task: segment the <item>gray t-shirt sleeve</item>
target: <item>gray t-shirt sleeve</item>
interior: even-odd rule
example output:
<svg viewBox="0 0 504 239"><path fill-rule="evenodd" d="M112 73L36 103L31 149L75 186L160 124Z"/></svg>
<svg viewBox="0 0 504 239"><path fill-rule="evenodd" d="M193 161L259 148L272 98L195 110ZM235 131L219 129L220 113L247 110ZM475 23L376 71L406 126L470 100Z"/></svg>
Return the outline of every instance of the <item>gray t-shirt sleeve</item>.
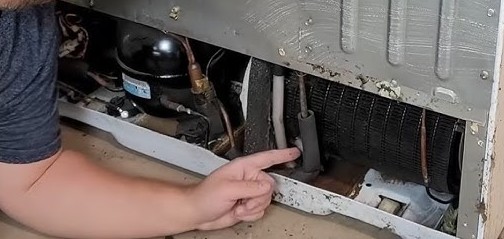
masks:
<svg viewBox="0 0 504 239"><path fill-rule="evenodd" d="M53 156L61 147L59 125L59 119L57 109L57 93L55 86L57 61L58 33L55 17L54 3L13 11L0 11L0 162L8 163L23 164L39 161Z"/></svg>

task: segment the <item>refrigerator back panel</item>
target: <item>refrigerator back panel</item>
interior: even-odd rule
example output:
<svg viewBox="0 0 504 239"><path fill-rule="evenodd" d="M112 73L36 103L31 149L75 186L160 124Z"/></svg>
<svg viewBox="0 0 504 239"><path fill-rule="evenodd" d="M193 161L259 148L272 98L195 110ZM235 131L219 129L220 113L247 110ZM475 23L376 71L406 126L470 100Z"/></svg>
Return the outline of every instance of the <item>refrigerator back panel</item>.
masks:
<svg viewBox="0 0 504 239"><path fill-rule="evenodd" d="M133 0L115 1L96 1L92 4L94 9L162 29L171 31L288 67L392 98L458 118L485 123L489 107L497 41L500 0L478 0L472 1L438 0L413 1L401 0L305 0L207 1L175 1L153 0L148 3ZM393 81L397 83L397 95L384 94L384 85ZM67 0L74 3L89 6L89 1Z"/></svg>

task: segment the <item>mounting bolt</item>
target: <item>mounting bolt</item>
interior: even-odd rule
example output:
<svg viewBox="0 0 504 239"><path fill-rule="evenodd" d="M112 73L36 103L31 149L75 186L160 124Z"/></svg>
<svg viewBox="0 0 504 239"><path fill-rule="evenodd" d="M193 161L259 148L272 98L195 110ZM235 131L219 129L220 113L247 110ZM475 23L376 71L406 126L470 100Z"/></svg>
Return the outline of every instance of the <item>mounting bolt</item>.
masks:
<svg viewBox="0 0 504 239"><path fill-rule="evenodd" d="M456 93L452 90L446 88L440 87L436 87L434 90L434 96L438 99L440 99L449 102L453 104L457 104L459 102L459 98Z"/></svg>
<svg viewBox="0 0 504 239"><path fill-rule="evenodd" d="M481 139L480 141L479 139L478 144L480 147L484 147L484 143Z"/></svg>
<svg viewBox="0 0 504 239"><path fill-rule="evenodd" d="M391 86L395 88L398 87L398 82L396 80L392 80L391 82Z"/></svg>
<svg viewBox="0 0 504 239"><path fill-rule="evenodd" d="M487 80L489 77L489 72L485 70L484 70L480 72L480 78L484 80Z"/></svg>
<svg viewBox="0 0 504 239"><path fill-rule="evenodd" d="M179 19L179 15L181 10L180 6L174 6L171 10L169 16L171 18L174 20L178 20Z"/></svg>
<svg viewBox="0 0 504 239"><path fill-rule="evenodd" d="M130 116L128 111L123 111L121 112L120 113L120 117L124 119L130 118L128 117Z"/></svg>
<svg viewBox="0 0 504 239"><path fill-rule="evenodd" d="M308 26L313 24L313 20L311 17L309 18L305 21L305 25Z"/></svg>
<svg viewBox="0 0 504 239"><path fill-rule="evenodd" d="M495 12L495 10L493 9L488 9L487 14L488 17L490 17L494 16Z"/></svg>
<svg viewBox="0 0 504 239"><path fill-rule="evenodd" d="M286 54L285 50L283 48L279 48L278 51L279 55L281 56L285 56Z"/></svg>
<svg viewBox="0 0 504 239"><path fill-rule="evenodd" d="M479 133L479 128L478 124L473 122L473 124L472 122L470 126L471 134L474 135L475 135Z"/></svg>
<svg viewBox="0 0 504 239"><path fill-rule="evenodd" d="M306 52L304 53L308 53L307 54L312 52L313 50L314 49L310 46L306 46L304 50Z"/></svg>

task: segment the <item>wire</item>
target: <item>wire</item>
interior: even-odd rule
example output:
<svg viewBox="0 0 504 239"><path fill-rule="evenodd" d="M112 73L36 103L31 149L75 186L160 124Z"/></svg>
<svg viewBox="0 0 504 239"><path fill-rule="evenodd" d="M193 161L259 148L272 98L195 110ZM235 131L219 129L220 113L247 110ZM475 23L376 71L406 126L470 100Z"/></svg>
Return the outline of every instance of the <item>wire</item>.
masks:
<svg viewBox="0 0 504 239"><path fill-rule="evenodd" d="M426 186L425 188L428 196L433 200L439 203L444 204L449 204L455 201L455 200L459 197L455 196L448 200L444 200L440 199L432 194L431 189L430 187Z"/></svg>
<svg viewBox="0 0 504 239"><path fill-rule="evenodd" d="M209 118L197 112L193 111L192 112L194 113L192 114L200 117L203 118L206 123L206 130L204 143L204 147L207 149L209 149L209 141L210 127L210 123Z"/></svg>
<svg viewBox="0 0 504 239"><path fill-rule="evenodd" d="M118 88L111 88L109 87L110 83L102 77L103 75L98 73L88 72L85 74L94 80L100 85L106 89L112 92L122 92L123 90L124 89L120 87ZM106 75L105 77L107 77Z"/></svg>
<svg viewBox="0 0 504 239"><path fill-rule="evenodd" d="M206 67L205 74L208 78L209 76L209 71L210 67L212 67L214 63L214 61L217 62L225 55L226 51L222 48L221 48L212 55L212 56L209 60Z"/></svg>
<svg viewBox="0 0 504 239"><path fill-rule="evenodd" d="M80 96L84 98L88 101L93 101L104 104L115 109L120 112L124 111L123 110L123 109L111 103L99 98L95 97L91 97L87 94L77 89L72 86L60 81L57 81L57 84L59 84L59 88L68 92L69 91L79 94Z"/></svg>
<svg viewBox="0 0 504 239"><path fill-rule="evenodd" d="M160 102L162 106L168 109L176 111L176 112L185 113L189 115L193 115L198 116L204 119L206 123L207 128L206 129L204 145L206 149L209 149L209 144L210 124L210 120L204 115L198 112L184 106L184 105L168 100L166 96L162 96L160 99Z"/></svg>

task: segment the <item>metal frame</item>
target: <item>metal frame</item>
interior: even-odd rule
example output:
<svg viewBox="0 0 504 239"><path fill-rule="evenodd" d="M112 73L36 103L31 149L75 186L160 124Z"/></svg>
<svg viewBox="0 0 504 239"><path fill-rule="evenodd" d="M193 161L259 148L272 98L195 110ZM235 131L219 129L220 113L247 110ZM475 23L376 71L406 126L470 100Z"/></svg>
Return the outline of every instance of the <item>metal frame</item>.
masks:
<svg viewBox="0 0 504 239"><path fill-rule="evenodd" d="M459 206L457 230L457 236L461 238L476 238L483 228L481 224L486 213L483 208L481 200L481 191L483 175L483 166L486 155L486 149L485 145L486 137L486 133L485 129L476 123L470 122L466 122L466 128L464 142L463 160L461 184L461 191L459 201Z"/></svg>
<svg viewBox="0 0 504 239"><path fill-rule="evenodd" d="M130 149L193 172L206 176L219 167L229 162L204 149L141 127L121 119L112 117L104 113L76 104L59 101L59 115L85 123L109 133L122 145ZM318 215L327 215L336 213L344 215L392 232L405 239L431 238L442 239L450 239L454 237L391 214L382 211L350 199L277 174L271 174L277 182L277 188L275 192L274 200L278 202L305 212Z"/></svg>

